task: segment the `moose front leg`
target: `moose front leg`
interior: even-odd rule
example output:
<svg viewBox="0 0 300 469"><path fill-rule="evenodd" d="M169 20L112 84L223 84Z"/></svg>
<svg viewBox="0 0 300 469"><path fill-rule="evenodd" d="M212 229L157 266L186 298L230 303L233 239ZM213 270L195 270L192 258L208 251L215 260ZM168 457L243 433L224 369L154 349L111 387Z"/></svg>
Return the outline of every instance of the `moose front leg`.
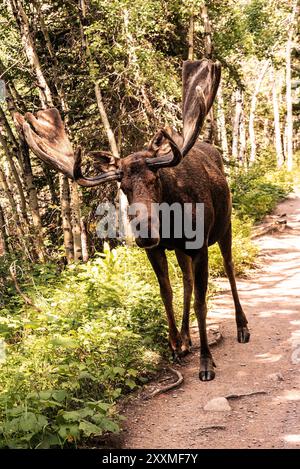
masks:
<svg viewBox="0 0 300 469"><path fill-rule="evenodd" d="M190 308L191 300L193 289L193 276L192 263L191 258L176 248L175 252L178 262L182 272L183 278L184 297L183 310L182 323L181 327L182 349L183 353L189 353L192 345L190 334L189 324Z"/></svg>
<svg viewBox="0 0 300 469"><path fill-rule="evenodd" d="M208 281L208 249L205 245L193 260L194 286L195 303L194 301L195 313L197 318L200 338L200 368L199 377L201 381L209 381L215 378L214 366L215 366L209 347L206 328L206 319L207 313L206 296Z"/></svg>
<svg viewBox="0 0 300 469"><path fill-rule="evenodd" d="M183 355L182 350L182 342L181 337L176 325L173 307L173 294L169 278L167 258L163 248L154 248L146 251L148 258L156 274L160 287L160 291L167 315L169 330L169 343L174 359L180 361L180 357Z"/></svg>

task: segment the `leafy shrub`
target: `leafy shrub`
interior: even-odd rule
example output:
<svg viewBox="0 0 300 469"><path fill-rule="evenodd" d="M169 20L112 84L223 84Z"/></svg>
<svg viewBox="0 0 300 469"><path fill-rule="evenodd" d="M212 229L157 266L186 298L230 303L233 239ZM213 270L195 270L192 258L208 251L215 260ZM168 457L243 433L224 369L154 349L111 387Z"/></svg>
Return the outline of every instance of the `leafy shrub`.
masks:
<svg viewBox="0 0 300 469"><path fill-rule="evenodd" d="M292 177L286 171L276 169L274 157L271 153L269 158L264 155L246 172L242 169L237 172L233 177L231 186L233 198L233 206L240 218L247 217L251 219L255 222L261 220L264 216L272 211L278 202L288 194L292 188Z"/></svg>
<svg viewBox="0 0 300 469"><path fill-rule="evenodd" d="M85 265L72 265L58 276L55 267L42 265L36 266L32 276L33 284L29 287L29 278L22 283L41 311L40 313L29 307L22 307L17 313L8 306L1 311L0 326L1 335L6 341L6 356L0 365L1 374L0 410L2 423L0 427L1 445L12 447L45 447L77 443L82 438L101 435L104 431L118 431L118 418L113 405L119 396L137 387L148 373L155 369L159 360L161 347L166 348L166 322L158 290L154 291L150 283L146 282L147 270L144 257L139 269L130 268L137 263L137 250L122 248L111 251L107 247L104 253Z"/></svg>
<svg viewBox="0 0 300 469"><path fill-rule="evenodd" d="M250 239L251 230L252 224L250 220L246 218L240 219L234 212L232 219L232 233L233 237L232 248L233 258L235 266L235 271L237 275L241 275L251 268L253 266L255 258L257 254L257 249ZM214 277L215 276L225 275L222 256L217 243L209 248L209 259L210 275Z"/></svg>

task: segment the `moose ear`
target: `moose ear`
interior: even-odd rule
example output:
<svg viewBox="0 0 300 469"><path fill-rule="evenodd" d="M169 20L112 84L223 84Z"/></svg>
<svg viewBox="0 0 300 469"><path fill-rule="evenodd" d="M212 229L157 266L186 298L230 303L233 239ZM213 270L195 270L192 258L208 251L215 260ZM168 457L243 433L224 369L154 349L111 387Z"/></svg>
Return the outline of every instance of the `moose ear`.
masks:
<svg viewBox="0 0 300 469"><path fill-rule="evenodd" d="M92 151L87 154L92 158L94 168L102 172L107 172L112 170L116 170L118 167L118 159L115 158L110 152L102 151Z"/></svg>
<svg viewBox="0 0 300 469"><path fill-rule="evenodd" d="M221 75L221 68L219 63L206 59L198 61L192 61L188 60L183 63L182 79L183 83L183 134L184 142L182 152L184 157L193 146L198 137L205 118L211 107L215 98L219 84Z"/></svg>
<svg viewBox="0 0 300 469"><path fill-rule="evenodd" d="M165 137L161 130L159 130L150 141L147 146L147 150L155 152L155 156L161 156L166 154L171 151L169 140ZM171 126L168 126L164 129L167 133L177 145L178 147L182 147L183 139L181 135Z"/></svg>

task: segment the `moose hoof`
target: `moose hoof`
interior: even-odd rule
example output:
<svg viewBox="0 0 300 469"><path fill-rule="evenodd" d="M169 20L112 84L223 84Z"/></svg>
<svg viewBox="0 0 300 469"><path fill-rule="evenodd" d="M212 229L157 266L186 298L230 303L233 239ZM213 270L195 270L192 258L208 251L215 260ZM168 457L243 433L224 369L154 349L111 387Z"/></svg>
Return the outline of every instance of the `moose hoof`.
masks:
<svg viewBox="0 0 300 469"><path fill-rule="evenodd" d="M182 365L183 364L182 359L184 355L181 351L182 350L178 351L172 350L172 359L173 363L180 365Z"/></svg>
<svg viewBox="0 0 300 469"><path fill-rule="evenodd" d="M249 330L247 326L243 326L245 327L238 327L237 334L237 338L239 343L248 343L250 339L250 334Z"/></svg>
<svg viewBox="0 0 300 469"><path fill-rule="evenodd" d="M210 381L214 379L215 377L214 367L215 365L213 360L211 356L206 358L201 358L200 362L200 366L199 379L202 381Z"/></svg>

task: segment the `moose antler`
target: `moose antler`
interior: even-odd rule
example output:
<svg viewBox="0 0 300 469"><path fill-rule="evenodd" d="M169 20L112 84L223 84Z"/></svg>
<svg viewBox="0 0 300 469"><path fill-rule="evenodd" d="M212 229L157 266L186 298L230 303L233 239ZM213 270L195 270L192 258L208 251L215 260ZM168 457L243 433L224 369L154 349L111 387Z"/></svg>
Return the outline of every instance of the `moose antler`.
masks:
<svg viewBox="0 0 300 469"><path fill-rule="evenodd" d="M171 160L170 151L170 139L181 148L182 158L189 152L194 145L198 137L205 119L214 101L220 80L221 72L220 64L207 59L196 61L192 61L188 60L183 63L183 70L182 74L183 84L183 135L182 137L170 128L163 130L159 130L155 135L148 146L148 150L154 150L159 156L155 158L151 158L151 166L157 167L170 166L167 162ZM172 166L176 165L178 160L173 161Z"/></svg>
<svg viewBox="0 0 300 469"><path fill-rule="evenodd" d="M32 151L41 159L55 169L62 172L69 177L73 179L74 155L72 146L66 134L61 116L56 108L39 111L36 115L28 112L23 116L17 112L15 115L16 119L23 131L26 142Z"/></svg>
<svg viewBox="0 0 300 469"><path fill-rule="evenodd" d="M183 138L184 140L182 152L184 157L193 146L197 139L205 119L212 105L216 95L220 80L221 74L221 67L219 62L213 62L207 59L203 59L199 61L192 61L188 60L183 63L182 79L183 83Z"/></svg>
<svg viewBox="0 0 300 469"><path fill-rule="evenodd" d="M159 142L161 138L165 138L168 142L169 146L171 147L171 151L167 155L150 158L146 158L146 162L149 168L155 169L156 168L168 167L177 166L181 161L183 156L176 143L175 142L165 129L160 129L156 136ZM159 148L159 145L156 150L154 147L155 154Z"/></svg>
<svg viewBox="0 0 300 469"><path fill-rule="evenodd" d="M35 116L31 113L26 113L24 117L20 113L15 113L15 118L18 125L22 130L26 141L31 150L41 159L55 169L61 172L71 179L75 179L80 185L88 187L95 186L103 182L119 179L120 175L117 170L112 170L101 174L93 178L84 177L81 170L81 149L78 148L75 155L65 130L64 125L58 110L55 108L38 111Z"/></svg>

